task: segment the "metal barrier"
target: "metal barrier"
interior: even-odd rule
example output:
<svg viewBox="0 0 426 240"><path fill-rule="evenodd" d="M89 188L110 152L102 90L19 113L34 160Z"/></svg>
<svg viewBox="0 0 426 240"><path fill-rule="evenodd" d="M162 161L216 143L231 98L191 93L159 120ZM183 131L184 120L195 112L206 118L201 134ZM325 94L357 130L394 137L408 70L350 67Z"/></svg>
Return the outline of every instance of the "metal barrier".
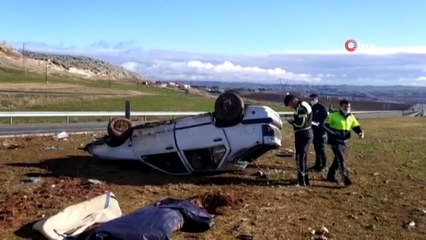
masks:
<svg viewBox="0 0 426 240"><path fill-rule="evenodd" d="M9 118L9 123L13 125L13 118L29 118L65 117L66 123L70 123L70 117L109 117L110 119L113 117L125 117L125 112L121 111L65 111L61 112L57 111L17 111L15 112L0 112L0 118ZM143 117L145 122L147 120L146 117L151 116L170 116L172 119L177 116L189 116L193 115L204 114L208 112L190 112L170 111L166 112L160 111L137 111L135 112L130 112L130 115L133 116ZM360 116L367 116L372 115L379 116L385 116L389 115L394 116L403 116L402 111L354 111L353 113ZM293 112L278 112L279 115L284 118L292 116Z"/></svg>

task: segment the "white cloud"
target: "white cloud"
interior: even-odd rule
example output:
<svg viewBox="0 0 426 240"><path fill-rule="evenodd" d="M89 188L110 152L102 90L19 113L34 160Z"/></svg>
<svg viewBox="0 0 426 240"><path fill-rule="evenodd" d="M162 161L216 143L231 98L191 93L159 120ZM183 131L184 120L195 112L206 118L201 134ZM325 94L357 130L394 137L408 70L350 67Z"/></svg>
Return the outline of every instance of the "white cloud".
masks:
<svg viewBox="0 0 426 240"><path fill-rule="evenodd" d="M322 78L328 78L333 77L336 75L334 74L325 74L319 73L321 74L317 74L317 77Z"/></svg>
<svg viewBox="0 0 426 240"><path fill-rule="evenodd" d="M426 81L426 76L421 76L423 77L419 77L415 80L418 81Z"/></svg>
<svg viewBox="0 0 426 240"><path fill-rule="evenodd" d="M138 72L138 68L139 64L135 62L126 62L120 65L122 66L122 67L126 69L134 72Z"/></svg>
<svg viewBox="0 0 426 240"><path fill-rule="evenodd" d="M243 66L235 64L229 61L225 61L218 64L214 64L210 62L204 62L196 60L193 60L184 62L162 61L157 61L151 64L145 64L139 69L144 73L151 77L163 80L207 80L224 81L247 82L263 82L276 83L280 78L298 82L317 83L322 79L319 77L314 77L309 74L303 73L297 73L289 72L282 68L263 68L256 66Z"/></svg>
<svg viewBox="0 0 426 240"><path fill-rule="evenodd" d="M204 71L216 75L224 75L224 77L230 76L239 77L234 74L248 75L252 75L253 80L257 79L262 80L262 79L269 80L276 80L280 78L287 78L291 80L306 81L317 81L321 78L313 78L307 74L297 74L288 72L284 69L280 68L261 68L257 66L248 66L244 67L240 65L236 65L229 61L226 61L220 64L215 65L208 62L194 61L187 62L187 67L194 68L200 71Z"/></svg>

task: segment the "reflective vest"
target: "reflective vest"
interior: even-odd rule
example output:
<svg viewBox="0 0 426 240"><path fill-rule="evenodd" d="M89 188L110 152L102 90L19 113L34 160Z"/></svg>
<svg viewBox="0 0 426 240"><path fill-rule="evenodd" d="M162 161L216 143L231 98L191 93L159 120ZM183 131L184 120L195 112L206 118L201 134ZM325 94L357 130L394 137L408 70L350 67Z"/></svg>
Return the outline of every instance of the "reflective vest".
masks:
<svg viewBox="0 0 426 240"><path fill-rule="evenodd" d="M344 115L341 111L336 111L329 114L325 121L324 128L328 134L330 140L333 141L337 140L338 141L344 141L348 140L351 136L351 130L355 129L361 131L359 124L357 120L353 114Z"/></svg>
<svg viewBox="0 0 426 240"><path fill-rule="evenodd" d="M330 113L326 119L325 124L327 124L330 129L330 130L345 131L349 131L353 129L355 127L359 126L359 123L353 114L349 114L345 116L341 111L336 111L338 112L334 112Z"/></svg>
<svg viewBox="0 0 426 240"><path fill-rule="evenodd" d="M308 103L304 101L299 101L296 107L295 111L293 115L293 124L292 124L295 131L298 131L311 128L312 118L312 109L309 103Z"/></svg>

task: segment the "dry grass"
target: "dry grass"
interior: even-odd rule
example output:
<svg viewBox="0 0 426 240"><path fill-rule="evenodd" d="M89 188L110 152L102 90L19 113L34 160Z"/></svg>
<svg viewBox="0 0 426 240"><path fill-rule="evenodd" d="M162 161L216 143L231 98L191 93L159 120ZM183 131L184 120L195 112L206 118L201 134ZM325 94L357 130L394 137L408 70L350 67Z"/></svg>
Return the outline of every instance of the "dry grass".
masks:
<svg viewBox="0 0 426 240"><path fill-rule="evenodd" d="M128 97L133 97L145 95L152 95L149 93L144 93L139 91L115 89L109 89L92 87L76 84L57 83L51 84L29 83L0 83L0 109L30 108L34 106L41 106L55 104L59 105L74 101L92 101L98 99Z"/></svg>
<svg viewBox="0 0 426 240"><path fill-rule="evenodd" d="M423 239L426 235L426 140L426 120L417 118L397 118L393 119L373 119L360 121L366 131L366 140L352 139L349 145L347 162L354 185L347 188L323 181L323 173L312 173L313 186L308 188L292 186L288 182L296 177L294 159L276 157L274 151L264 155L258 162L270 176L269 181L255 179L251 174L257 171L255 167L249 167L245 172L208 177L172 177L156 173L139 165L129 164L103 163L76 149L94 138L90 135L72 136L68 141L54 140L49 137L6 140L10 143L14 143L23 148L14 150L2 148L0 152L2 156L0 172L0 200L9 200L26 206L25 210L15 214L12 220L0 225L0 235L2 239L13 239L19 236L28 238L38 236L30 230L30 225L25 225L40 218L43 214L48 215L56 213L61 208L83 200L101 190L112 190L116 195L125 214L165 197L188 198L218 190L238 196L242 201L237 208L229 209L222 215L216 216L214 229L198 234L174 233L174 239L234 239L237 234L246 233L254 235L254 239L312 239L308 229L326 226L330 231L332 239ZM42 176L42 183L31 185L21 184L21 179L28 174ZM78 181L83 181L89 178L95 178L103 181L101 186L94 188L77 185ZM64 187L51 192L51 196L42 195L39 189L53 184ZM292 146L291 130L285 127L284 132L283 148ZM414 221L417 226L411 230L404 227L410 221ZM74 193L74 198L61 196L65 190L65 194ZM57 146L52 150L43 150L47 146ZM310 166L315 155L309 154Z"/></svg>

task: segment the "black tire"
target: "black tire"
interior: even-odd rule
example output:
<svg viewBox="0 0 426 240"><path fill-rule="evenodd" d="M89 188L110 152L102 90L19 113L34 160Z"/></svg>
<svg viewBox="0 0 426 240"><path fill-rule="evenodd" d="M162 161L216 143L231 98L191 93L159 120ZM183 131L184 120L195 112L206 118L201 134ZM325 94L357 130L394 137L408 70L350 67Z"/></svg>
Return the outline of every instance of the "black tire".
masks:
<svg viewBox="0 0 426 240"><path fill-rule="evenodd" d="M217 120L222 121L229 122L233 122L241 120L243 114L244 108L244 102L242 98L235 92L231 91L229 91L222 94L216 99L215 104L215 115L217 119Z"/></svg>
<svg viewBox="0 0 426 240"><path fill-rule="evenodd" d="M109 137L114 138L122 138L125 133L130 131L129 130L132 128L132 123L129 119L120 117L112 120L108 123L107 132Z"/></svg>

